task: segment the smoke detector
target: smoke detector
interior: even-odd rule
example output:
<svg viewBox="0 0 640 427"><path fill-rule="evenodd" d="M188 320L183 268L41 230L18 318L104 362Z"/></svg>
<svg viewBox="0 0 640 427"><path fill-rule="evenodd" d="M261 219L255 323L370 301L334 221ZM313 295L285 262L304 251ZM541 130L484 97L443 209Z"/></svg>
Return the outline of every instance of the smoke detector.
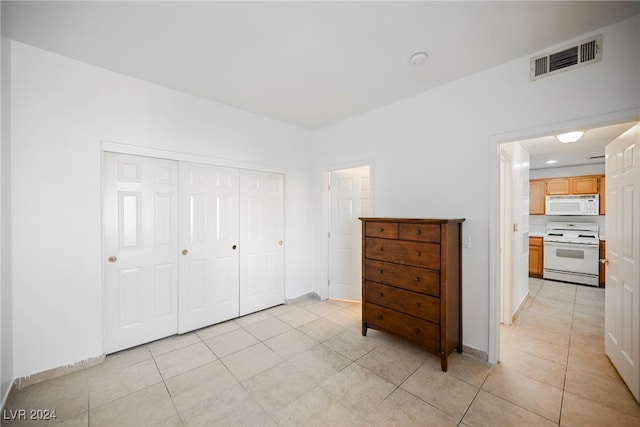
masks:
<svg viewBox="0 0 640 427"><path fill-rule="evenodd" d="M419 53L414 53L410 58L410 63L415 66L421 65L426 62L427 58L427 54L423 52L417 52Z"/></svg>

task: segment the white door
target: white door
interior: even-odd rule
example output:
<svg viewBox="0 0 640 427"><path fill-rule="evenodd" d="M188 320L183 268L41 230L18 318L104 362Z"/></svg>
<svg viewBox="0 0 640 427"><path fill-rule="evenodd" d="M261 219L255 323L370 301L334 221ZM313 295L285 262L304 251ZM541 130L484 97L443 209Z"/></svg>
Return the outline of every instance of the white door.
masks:
<svg viewBox="0 0 640 427"><path fill-rule="evenodd" d="M362 297L362 243L361 224L359 217L370 215L370 179L369 166L361 166L361 167L336 171L331 171L330 188L329 267L329 298L360 301Z"/></svg>
<svg viewBox="0 0 640 427"><path fill-rule="evenodd" d="M284 178L282 174L245 170L240 170L240 306L240 316L281 304L285 302L284 289Z"/></svg>
<svg viewBox="0 0 640 427"><path fill-rule="evenodd" d="M103 252L105 328L105 353L110 353L177 333L177 213L178 170L176 161L104 152L103 166Z"/></svg>
<svg viewBox="0 0 640 427"><path fill-rule="evenodd" d="M605 308L605 351L636 399L640 402L640 123L606 146L606 242L608 265L606 271Z"/></svg>
<svg viewBox="0 0 640 427"><path fill-rule="evenodd" d="M239 313L239 299L238 284L239 278L238 231L239 227L238 196L238 169L184 162L180 162L179 172L180 176L179 196L180 200L180 238L179 273L180 277L179 298L179 332L184 333L202 327L237 317Z"/></svg>

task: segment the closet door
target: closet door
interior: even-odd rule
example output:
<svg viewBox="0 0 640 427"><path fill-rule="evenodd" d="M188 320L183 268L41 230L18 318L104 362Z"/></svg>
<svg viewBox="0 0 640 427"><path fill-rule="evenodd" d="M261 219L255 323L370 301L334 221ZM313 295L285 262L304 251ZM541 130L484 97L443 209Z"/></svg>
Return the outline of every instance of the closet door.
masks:
<svg viewBox="0 0 640 427"><path fill-rule="evenodd" d="M247 170L240 170L240 316L284 303L284 177L280 174Z"/></svg>
<svg viewBox="0 0 640 427"><path fill-rule="evenodd" d="M180 275L179 298L179 315L178 330L182 333L239 316L239 260L238 169L184 162L180 162L179 170L180 174L179 196L180 200L180 242L179 269Z"/></svg>
<svg viewBox="0 0 640 427"><path fill-rule="evenodd" d="M177 249L178 245L177 234L178 217L177 198L178 166L176 161L104 152L103 161L103 249L105 348L107 354L177 333Z"/></svg>

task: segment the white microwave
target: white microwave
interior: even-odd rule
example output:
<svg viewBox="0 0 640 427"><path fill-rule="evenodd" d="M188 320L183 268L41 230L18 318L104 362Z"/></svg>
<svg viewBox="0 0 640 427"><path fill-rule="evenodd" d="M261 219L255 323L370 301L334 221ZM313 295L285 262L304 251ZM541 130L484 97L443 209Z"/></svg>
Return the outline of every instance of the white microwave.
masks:
<svg viewBox="0 0 640 427"><path fill-rule="evenodd" d="M563 196L546 196L546 206L545 215L573 215L577 216L582 215L599 215L599 195L567 195Z"/></svg>

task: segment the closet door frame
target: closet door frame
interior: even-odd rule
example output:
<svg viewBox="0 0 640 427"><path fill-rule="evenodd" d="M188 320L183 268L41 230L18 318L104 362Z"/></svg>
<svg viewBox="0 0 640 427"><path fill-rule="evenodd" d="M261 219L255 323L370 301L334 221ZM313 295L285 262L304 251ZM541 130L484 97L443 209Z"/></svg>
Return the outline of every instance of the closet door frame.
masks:
<svg viewBox="0 0 640 427"><path fill-rule="evenodd" d="M285 170L281 168L276 168L265 165L259 165L233 161L202 155L169 151L120 143L112 141L101 141L100 154L100 164L102 169L102 159L105 152L133 155L169 160L197 163L208 165L234 168L281 174L284 179L284 187L286 190L286 177ZM102 308L103 312L102 319L104 331L105 314L107 309L106 305L105 290L105 272L101 271L102 289ZM104 241L105 235L101 207L101 259L105 259L111 255L105 253L104 246ZM286 241L286 218L284 218L285 223L283 240ZM103 331L103 349L105 349L105 337ZM286 295L286 281L284 285ZM102 196L102 184L100 190ZM286 212L286 206L283 207ZM286 261L284 261L285 265L286 271ZM285 301L283 294L283 302Z"/></svg>

